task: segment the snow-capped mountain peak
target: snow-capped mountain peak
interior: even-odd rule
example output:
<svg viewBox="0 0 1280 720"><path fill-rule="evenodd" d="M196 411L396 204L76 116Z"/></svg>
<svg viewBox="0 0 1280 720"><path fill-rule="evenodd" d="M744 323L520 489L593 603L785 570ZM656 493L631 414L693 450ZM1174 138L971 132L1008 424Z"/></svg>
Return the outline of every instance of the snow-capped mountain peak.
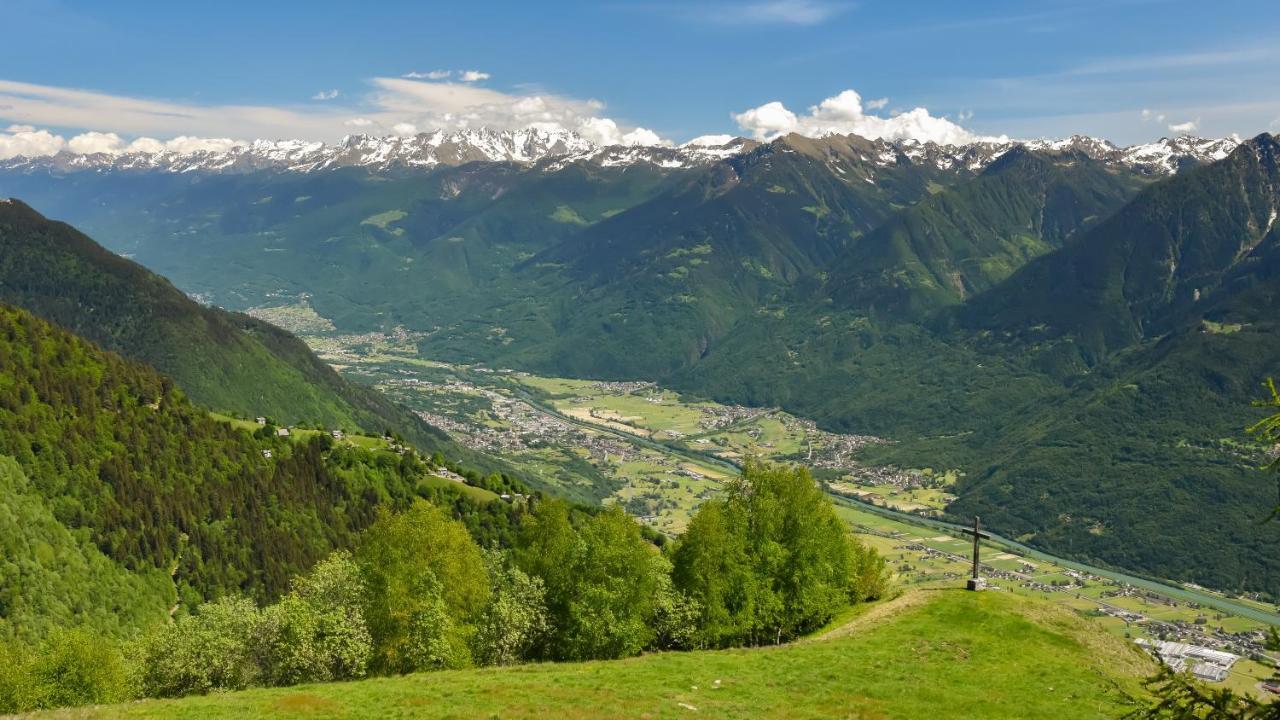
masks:
<svg viewBox="0 0 1280 720"><path fill-rule="evenodd" d="M309 172L342 167L363 167L375 171L426 169L477 162L510 162L550 172L578 161L609 167L645 163L665 168L682 168L706 165L752 151L762 143L729 135L703 135L676 147L660 145L600 146L576 133L558 128L536 126L517 130L472 129L431 131L412 135L373 136L356 133L331 144L296 140L259 140L222 149L168 150L86 154L63 153L39 158L13 158L0 162L0 169L63 171L139 171L233 173L263 170ZM861 160L883 167L900 163L930 164L942 169L978 172L1017 145L1048 154L1077 153L1153 175L1172 174L1187 166L1222 159L1239 145L1240 138L1209 139L1183 136L1123 148L1099 138L1078 135L1063 139L1016 142L979 142L963 145L941 145L911 140L868 140L851 136L829 136L814 140L820 143L856 143ZM773 143L788 143L785 137Z"/></svg>

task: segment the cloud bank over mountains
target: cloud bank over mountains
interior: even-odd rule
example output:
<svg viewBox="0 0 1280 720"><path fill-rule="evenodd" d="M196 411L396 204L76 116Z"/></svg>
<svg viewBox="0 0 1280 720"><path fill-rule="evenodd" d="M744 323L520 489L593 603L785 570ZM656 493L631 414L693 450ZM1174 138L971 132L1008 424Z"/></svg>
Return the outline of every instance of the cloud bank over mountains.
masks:
<svg viewBox="0 0 1280 720"><path fill-rule="evenodd" d="M259 139L290 139L332 141L346 134L411 135L425 131L478 129L509 130L528 128L572 131L598 145L674 145L652 129L627 124L607 116L604 102L544 92L505 92L482 85L489 75L480 71L437 70L370 79L368 91L352 102L335 88L310 97L313 102L288 106L206 105L137 98L82 90L0 80L0 120L11 123L0 134L0 159L18 156L41 157L65 151L78 154L106 153L223 151ZM933 115L924 107L882 115L888 99L865 100L851 88L826 99L799 115L776 100L729 116L744 133L762 141L792 132L812 136L853 133L870 138L960 144L986 139L970 131L950 119Z"/></svg>
<svg viewBox="0 0 1280 720"><path fill-rule="evenodd" d="M816 137L833 134L855 134L871 139L901 140L912 139L944 145L958 145L982 140L1007 141L1007 137L985 137L977 135L944 117L933 116L926 108L920 107L887 116L868 114L865 109L878 110L887 106L887 99L872 100L864 104L860 94L850 88L809 108L807 115L797 115L777 100L733 115L739 127L755 139L768 140L790 133Z"/></svg>

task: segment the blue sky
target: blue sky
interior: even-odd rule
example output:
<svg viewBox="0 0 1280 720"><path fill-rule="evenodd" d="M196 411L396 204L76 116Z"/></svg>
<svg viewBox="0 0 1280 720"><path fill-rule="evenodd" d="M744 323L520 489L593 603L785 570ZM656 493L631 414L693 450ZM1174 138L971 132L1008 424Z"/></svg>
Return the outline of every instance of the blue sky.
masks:
<svg viewBox="0 0 1280 720"><path fill-rule="evenodd" d="M1129 144L1192 129L1202 136L1280 131L1280 17L1273 0L1206 3L1153 0L1026 2L885 2L877 0L750 0L746 2L365 2L103 2L0 0L8 31L0 48L0 131L72 135L88 131L114 134L124 141L143 136L289 137L332 141L348 131L403 132L462 122L502 125L542 119L570 126L594 118L611 120L617 127L590 125L615 140L639 126L676 142L711 133L768 135L784 128L886 128L884 132L954 133L950 125L973 135L1033 137L1086 133ZM849 89L860 98L833 104L825 117L806 119L810 108ZM925 123L894 124L895 113L926 107ZM448 78L403 77L450 70Z"/></svg>

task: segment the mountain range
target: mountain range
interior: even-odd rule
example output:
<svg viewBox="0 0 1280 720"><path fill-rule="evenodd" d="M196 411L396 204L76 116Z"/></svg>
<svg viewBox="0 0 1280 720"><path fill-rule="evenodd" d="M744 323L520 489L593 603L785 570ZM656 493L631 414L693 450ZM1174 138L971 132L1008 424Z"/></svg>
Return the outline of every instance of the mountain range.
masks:
<svg viewBox="0 0 1280 720"><path fill-rule="evenodd" d="M423 356L583 377L658 380L684 391L728 401L780 406L834 429L881 435L895 442L866 450L865 461L912 467L957 467L966 473L950 512L961 518L978 512L999 531L1064 554L1215 587L1277 590L1280 568L1264 550L1280 536L1250 518L1271 500L1269 487L1252 473L1262 454L1242 436L1263 378L1280 373L1280 348L1269 314L1275 295L1276 139L1266 134L1246 141L1176 138L1124 149L1094 138L953 147L846 136L788 136L764 143L722 137L682 147L598 148L566 134L475 132L385 139L355 137L334 146L262 143L227 152L169 156L58 156L0 164L0 193L20 197L163 274L205 302L242 310L305 306L343 332L415 330Z"/></svg>
<svg viewBox="0 0 1280 720"><path fill-rule="evenodd" d="M574 162L591 162L609 167L647 163L666 168L696 167L753 151L761 142L734 136L704 136L679 145L598 145L571 131L535 128L500 131L481 127L473 130L437 131L401 136L350 135L333 144L295 140L261 140L239 144L228 141L219 149L172 150L82 154L65 151L54 155L31 158L21 156L0 161L0 169L61 172L94 171L144 171L222 173L245 173L266 170L314 172L344 167L362 167L380 171L454 166L474 162L509 162L552 171ZM866 140L860 160L884 167L904 162L932 164L941 169L961 166L975 172L1017 145L1043 152L1076 151L1097 160L1151 174L1172 174L1185 167L1225 157L1239 142L1238 138L1207 139L1190 136L1165 137L1155 142L1122 147L1102 139L1082 135L1060 140L1006 141L979 141L957 146L907 140ZM785 138L793 143L800 135Z"/></svg>

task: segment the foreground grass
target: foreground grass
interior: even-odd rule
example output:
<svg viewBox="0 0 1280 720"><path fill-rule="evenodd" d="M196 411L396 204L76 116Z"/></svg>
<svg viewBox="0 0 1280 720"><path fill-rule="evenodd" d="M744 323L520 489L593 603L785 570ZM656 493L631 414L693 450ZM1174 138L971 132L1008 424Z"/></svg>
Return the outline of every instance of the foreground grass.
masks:
<svg viewBox="0 0 1280 720"><path fill-rule="evenodd" d="M856 615L847 624L812 639L784 647L747 650L656 654L622 661L531 665L512 668L441 672L355 682L261 690L57 712L50 717L163 718L386 718L554 717L560 720L579 718L666 718L702 716L738 718L1079 718L1116 717L1128 708L1128 695L1138 693L1137 681L1155 667L1129 644L1058 606L996 592L916 591Z"/></svg>

